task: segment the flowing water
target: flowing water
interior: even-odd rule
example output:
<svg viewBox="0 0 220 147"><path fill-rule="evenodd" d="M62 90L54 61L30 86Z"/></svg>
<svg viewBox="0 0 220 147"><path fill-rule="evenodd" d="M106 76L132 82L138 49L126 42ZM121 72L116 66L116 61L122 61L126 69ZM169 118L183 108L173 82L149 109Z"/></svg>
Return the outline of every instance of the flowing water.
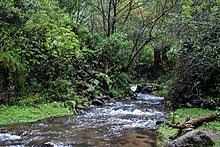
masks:
<svg viewBox="0 0 220 147"><path fill-rule="evenodd" d="M138 94L137 100L125 101L111 100L101 107L93 107L87 112L85 112L76 116L70 116L54 118L39 121L34 123L10 125L8 126L0 127L0 146L72 146L76 147L99 146L112 146L116 147L125 146L129 147L136 146L140 147L155 146L158 134L156 132L156 122L162 121L167 116L167 112L162 108L160 103L162 102L163 98L145 94Z"/></svg>

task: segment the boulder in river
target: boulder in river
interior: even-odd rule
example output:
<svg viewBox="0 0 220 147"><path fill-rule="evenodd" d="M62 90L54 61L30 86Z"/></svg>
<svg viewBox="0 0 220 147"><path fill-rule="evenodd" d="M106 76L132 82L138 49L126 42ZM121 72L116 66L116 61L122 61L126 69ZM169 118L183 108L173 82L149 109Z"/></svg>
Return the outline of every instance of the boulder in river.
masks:
<svg viewBox="0 0 220 147"><path fill-rule="evenodd" d="M104 101L101 99L95 99L92 101L92 105L99 106L100 106L104 105Z"/></svg>
<svg viewBox="0 0 220 147"><path fill-rule="evenodd" d="M99 96L95 95L94 98L95 99L101 100L102 101L106 101L110 100L110 97L108 96Z"/></svg>
<svg viewBox="0 0 220 147"><path fill-rule="evenodd" d="M130 89L134 92L139 93L145 93L149 94L153 92L154 91L156 91L160 89L160 87L161 86L148 84L144 85L139 84L134 86L133 85Z"/></svg>

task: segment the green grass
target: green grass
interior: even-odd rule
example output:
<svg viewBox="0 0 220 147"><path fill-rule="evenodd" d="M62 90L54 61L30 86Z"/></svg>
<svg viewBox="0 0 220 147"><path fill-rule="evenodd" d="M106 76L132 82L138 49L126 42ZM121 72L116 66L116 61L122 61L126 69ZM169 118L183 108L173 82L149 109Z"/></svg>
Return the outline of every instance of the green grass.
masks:
<svg viewBox="0 0 220 147"><path fill-rule="evenodd" d="M190 116L191 119L196 118L203 115L215 113L217 113L213 110L198 108L180 108L182 109L177 109L177 110L173 112L169 119L166 123L172 124L172 120L174 120L174 124L178 123L178 122L182 124L184 123L187 116ZM177 133L178 129L173 129L164 124L162 124L158 131L161 136L162 139L158 142L161 142L159 143L162 147L163 146L165 142L166 143L170 142L172 140L169 140L169 136L171 136ZM219 120L215 120L217 121L210 122L206 122L202 125L196 129L203 130L212 130L218 132L220 132L220 124ZM162 146L161 144L162 142Z"/></svg>
<svg viewBox="0 0 220 147"><path fill-rule="evenodd" d="M168 92L168 88L164 87L162 89L158 91L154 91L153 94L159 96L163 97L167 96Z"/></svg>
<svg viewBox="0 0 220 147"><path fill-rule="evenodd" d="M36 105L35 107L27 106L12 106L8 107L2 106L0 108L0 125L3 125L15 123L32 122L43 119L51 117L58 116L69 115L74 114L74 111L72 111L67 108L63 108L61 103L52 103L48 104Z"/></svg>
<svg viewBox="0 0 220 147"><path fill-rule="evenodd" d="M175 118L175 122L180 122L181 124L185 122L185 118L188 116L190 116L191 119L196 118L202 115L214 113L216 112L213 110L198 108L180 108L182 109L178 109L174 112Z"/></svg>

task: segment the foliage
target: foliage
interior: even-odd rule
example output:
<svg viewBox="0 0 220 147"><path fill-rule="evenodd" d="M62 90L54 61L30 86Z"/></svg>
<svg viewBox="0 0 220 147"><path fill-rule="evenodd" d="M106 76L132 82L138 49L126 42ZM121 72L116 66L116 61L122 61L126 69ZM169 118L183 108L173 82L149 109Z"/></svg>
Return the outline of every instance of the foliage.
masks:
<svg viewBox="0 0 220 147"><path fill-rule="evenodd" d="M80 58L82 55L79 50L78 46L79 46L75 33L72 31L72 27L71 18L56 6L46 0L44 3L36 2L37 8L29 9L30 13L33 13L32 11L39 8L39 11L34 12L26 22L19 35L19 42L22 41L22 44L20 44L20 48L18 51L21 55L26 64L31 66L30 75L34 75L35 78L39 78L40 80L51 79L55 79L60 76L66 77L69 72L70 67L70 63L73 62L73 58Z"/></svg>
<svg viewBox="0 0 220 147"><path fill-rule="evenodd" d="M72 99L74 97L75 93L74 89L70 87L72 86L70 81L59 78L58 79L51 81L49 81L50 88L49 86L48 90L49 89L47 92L48 94L48 98L49 100L58 101L64 101Z"/></svg>
<svg viewBox="0 0 220 147"><path fill-rule="evenodd" d="M99 73L98 76L99 77L101 78L103 82L101 82L103 85L99 87L103 87L103 90L108 90L112 88L112 81L108 75L103 73Z"/></svg>
<svg viewBox="0 0 220 147"><path fill-rule="evenodd" d="M213 97L209 96L211 97L206 97L202 99L202 106L206 108L216 108L214 109L219 110L220 108L220 97L219 96Z"/></svg>
<svg viewBox="0 0 220 147"><path fill-rule="evenodd" d="M5 74L7 79L2 79L6 81L6 83L5 88L14 87L12 91L13 92L19 92L21 93L24 89L26 77L25 70L26 72L25 65L20 62L17 57L10 52L1 52L0 50L0 70L4 71L3 72L2 74ZM4 75L3 76L4 78Z"/></svg>
<svg viewBox="0 0 220 147"><path fill-rule="evenodd" d="M167 14L176 4L177 0L166 1L136 1L138 0L133 1L127 0L119 1L111 0L107 2L103 0L97 1L88 0L84 1L78 0L75 5L66 5L70 9L77 7L77 20L80 20L82 26L82 24L88 28L93 36L97 36L95 35L98 34L103 37L104 42L100 45L107 44L106 41L109 42L109 39L112 39L118 36L118 34L126 34L129 46L124 47L122 57L118 56L120 58L114 59L115 47L110 48L112 45L106 48L110 50L114 54L109 54L109 52L102 52L103 56L107 57L107 63L103 60L105 73L109 68L116 66L112 62L123 59L123 70L128 70L134 62L134 60L141 52L150 41L153 40L154 35L157 35L153 31L156 26L159 22L159 20L164 18L165 14ZM110 66L106 69L107 64ZM72 13L70 14L76 16ZM99 43L98 41L95 43ZM123 42L120 43L123 44ZM126 58L123 57L126 56Z"/></svg>
<svg viewBox="0 0 220 147"><path fill-rule="evenodd" d="M56 5L55 1L49 1L45 0L40 2L38 1L30 1L26 0L21 2L7 1L4 5L1 1L0 6L5 8L0 13L6 13L0 22L2 32L0 34L2 36L0 44L2 49L1 53L1 64L4 64L9 70L11 81L15 84L24 86L25 82L26 89L26 93L35 92L45 92L48 88L54 100L64 100L65 95L69 95L60 89L59 84L64 85L63 81L69 81L74 71L73 62L82 59L83 55L79 48L79 42L76 35L72 30L73 24L70 16L66 14ZM13 24L17 19L21 19L18 26ZM27 80L24 81L24 76L27 75ZM8 21L10 18L15 21ZM25 66L28 70L23 69Z"/></svg>
<svg viewBox="0 0 220 147"><path fill-rule="evenodd" d="M12 104L19 106L23 106L27 107L34 106L39 104L43 104L47 103L47 100L46 95L43 95L39 93L33 94L29 93L31 94L27 94L21 97L19 97L17 101Z"/></svg>
<svg viewBox="0 0 220 147"><path fill-rule="evenodd" d="M151 1L128 0L118 1L112 0L106 1L78 0L74 1L64 0L47 0L35 1L25 0L19 1L9 0L0 2L0 60L1 70L0 74L3 75L8 87L15 87L21 96L17 103L22 103L26 105L31 105L31 103L43 103L57 101L71 101L77 105L87 105L94 95L108 94L114 97L127 97L127 86L135 80L141 77L144 82L150 78L158 79L155 82L163 86L162 90L159 94L166 95L170 83L166 83L173 74L173 65L176 64L175 73L172 86L169 92L169 99L175 104L190 102L191 103L195 100L199 100L206 107L216 107L219 103L219 54L219 10L219 1L211 1L205 2L198 0L193 1L191 0L182 1L173 0ZM0 84L0 92L6 89L2 90Z"/></svg>
<svg viewBox="0 0 220 147"><path fill-rule="evenodd" d="M153 92L153 94L161 97L166 97L168 93L168 87L166 86L164 86L158 91Z"/></svg>
<svg viewBox="0 0 220 147"><path fill-rule="evenodd" d="M8 0L6 1L1 1L0 4L0 16L1 14L0 23L2 25L7 25L9 23L10 25L10 23L14 25L19 25L23 20L23 15L22 17L21 12L17 5L16 5L17 3L12 0Z"/></svg>
<svg viewBox="0 0 220 147"><path fill-rule="evenodd" d="M122 72L117 73L116 75L114 75L111 77L113 82L113 87L115 87L116 89L120 88L118 89L123 88L121 89L128 87L129 83L133 82L131 80L131 79L130 75L126 73Z"/></svg>
<svg viewBox="0 0 220 147"><path fill-rule="evenodd" d="M104 66L109 66L105 68L106 72L110 72L108 70L112 71L113 72L117 71L123 67L123 65L127 59L128 57L128 52L127 48L129 47L129 42L127 39L127 35L123 33L117 33L113 34L107 38L103 38L102 41L98 42L97 47L96 45L96 50L98 50L101 55L98 56L100 56L102 60L100 61L102 62L106 65Z"/></svg>
<svg viewBox="0 0 220 147"><path fill-rule="evenodd" d="M215 1L206 2L201 4L200 1L184 1L182 4L183 11L181 15L182 19L180 23L182 24L181 41L181 49L180 51L179 60L177 61L174 78L174 82L169 92L168 97L173 105L173 107L179 107L179 105L185 104L188 102L196 105L200 105L204 101L209 102L205 99L211 96L216 103L210 103L210 108L215 108L219 104L218 99L219 95L219 91L217 89L219 82L220 69L219 64L220 57L219 46L219 31L218 33L219 26L219 22L215 20L220 17L219 13L216 11L217 7L215 6L219 5L219 2Z"/></svg>

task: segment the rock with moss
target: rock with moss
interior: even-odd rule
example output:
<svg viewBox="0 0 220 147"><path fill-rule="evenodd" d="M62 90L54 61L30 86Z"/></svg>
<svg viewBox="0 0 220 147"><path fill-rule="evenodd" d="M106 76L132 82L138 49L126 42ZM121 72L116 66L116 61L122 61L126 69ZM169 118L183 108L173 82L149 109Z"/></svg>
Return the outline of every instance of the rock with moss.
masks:
<svg viewBox="0 0 220 147"><path fill-rule="evenodd" d="M194 130L190 132L189 132L178 138L172 142L167 145L169 147L178 147L195 146L193 147L200 146L214 146L215 144L215 142L211 139L213 138L217 140L219 140L220 138L220 134L218 134L212 131L206 131Z"/></svg>

